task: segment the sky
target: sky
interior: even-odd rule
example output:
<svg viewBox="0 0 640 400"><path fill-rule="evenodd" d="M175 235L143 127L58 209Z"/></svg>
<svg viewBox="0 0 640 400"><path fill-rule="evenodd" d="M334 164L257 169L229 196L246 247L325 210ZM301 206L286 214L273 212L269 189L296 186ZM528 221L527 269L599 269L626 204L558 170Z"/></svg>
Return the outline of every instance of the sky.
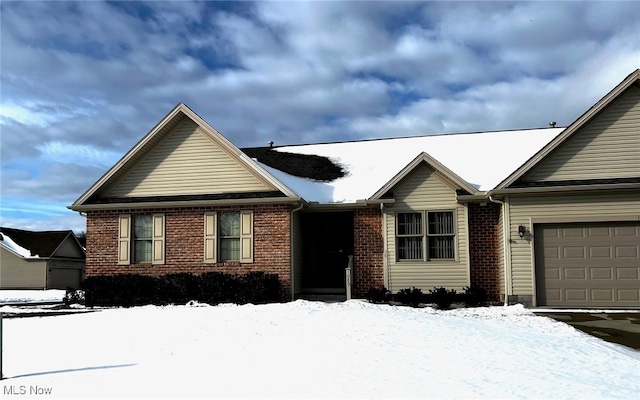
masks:
<svg viewBox="0 0 640 400"><path fill-rule="evenodd" d="M640 1L556 2L391 2L377 1L249 2L1 1L0 6L0 226L37 230L68 229L85 231L85 218L67 208L181 101L239 147L325 142L375 138L547 127L552 120L562 127L572 122L640 65Z"/></svg>

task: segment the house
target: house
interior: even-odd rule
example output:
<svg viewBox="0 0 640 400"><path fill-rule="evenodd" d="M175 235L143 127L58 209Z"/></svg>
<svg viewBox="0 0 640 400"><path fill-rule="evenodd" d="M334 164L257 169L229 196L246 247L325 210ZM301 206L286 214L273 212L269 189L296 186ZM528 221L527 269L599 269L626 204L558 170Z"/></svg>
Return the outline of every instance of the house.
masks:
<svg viewBox="0 0 640 400"><path fill-rule="evenodd" d="M179 104L69 208L87 215L87 276L126 273L160 275L175 272L201 273L208 271L243 273L256 270L279 274L286 299L322 294L363 297L369 288L385 286L393 292L408 287L427 289L440 286L460 290L468 285L484 288L492 299L538 306L569 307L640 307L640 71L635 71L568 127L410 137L239 149L184 104Z"/></svg>
<svg viewBox="0 0 640 400"><path fill-rule="evenodd" d="M54 289L79 288L84 277L85 261L85 250L80 244L71 230L55 231L41 231L37 232L4 227L0 227L0 289Z"/></svg>

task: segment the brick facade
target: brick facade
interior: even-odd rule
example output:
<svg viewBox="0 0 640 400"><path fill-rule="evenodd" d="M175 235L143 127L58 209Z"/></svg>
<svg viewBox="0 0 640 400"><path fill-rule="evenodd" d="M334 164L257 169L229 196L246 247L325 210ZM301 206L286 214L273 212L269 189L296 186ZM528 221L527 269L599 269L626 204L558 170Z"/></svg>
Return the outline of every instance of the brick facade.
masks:
<svg viewBox="0 0 640 400"><path fill-rule="evenodd" d="M261 271L278 274L282 283L283 300L291 297L291 285L290 260L291 256L290 217L291 205L254 205L238 207L198 207L134 210L130 209L91 211L87 212L87 243L86 276L108 275L129 273L158 276L170 273L189 272L197 274L212 271L239 274L254 271ZM208 211L233 212L250 209L254 213L254 263L228 263L208 264L204 263L204 213ZM145 213L165 213L165 265L144 264L118 265L117 253L118 231L118 215L123 214L142 214Z"/></svg>
<svg viewBox="0 0 640 400"><path fill-rule="evenodd" d="M492 203L488 203L485 205L469 203L469 247L471 282L471 286L485 289L489 300L495 301L499 300L500 294L499 270L500 266L500 259L499 244L500 239L499 234L500 215L501 209L500 204Z"/></svg>
<svg viewBox="0 0 640 400"><path fill-rule="evenodd" d="M364 298L367 291L371 288L381 288L384 284L383 265L384 243L382 231L382 215L379 208L356 208L354 212L354 282L352 290L352 294L354 298Z"/></svg>

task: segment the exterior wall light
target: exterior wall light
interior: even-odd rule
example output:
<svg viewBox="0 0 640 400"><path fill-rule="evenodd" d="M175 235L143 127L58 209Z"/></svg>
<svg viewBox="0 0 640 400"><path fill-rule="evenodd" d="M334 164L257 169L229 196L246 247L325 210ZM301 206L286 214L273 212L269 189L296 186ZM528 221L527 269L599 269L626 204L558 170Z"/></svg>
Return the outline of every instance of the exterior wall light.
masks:
<svg viewBox="0 0 640 400"><path fill-rule="evenodd" d="M523 238L526 232L526 227L523 225L519 225L518 228L518 233L521 239Z"/></svg>

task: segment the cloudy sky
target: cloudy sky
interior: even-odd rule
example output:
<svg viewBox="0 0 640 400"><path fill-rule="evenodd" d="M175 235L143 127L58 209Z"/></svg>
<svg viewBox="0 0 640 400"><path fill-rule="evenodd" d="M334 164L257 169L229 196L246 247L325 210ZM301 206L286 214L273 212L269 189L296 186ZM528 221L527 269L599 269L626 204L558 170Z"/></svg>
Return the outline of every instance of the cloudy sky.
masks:
<svg viewBox="0 0 640 400"><path fill-rule="evenodd" d="M239 147L266 145L269 140L284 144L445 133L545 127L551 120L566 126L640 65L640 2L392 2L374 1L332 2L118 2L1 1L1 93L0 116L1 148L1 192L0 225L26 229L85 229L85 219L66 209L180 101L186 104Z"/></svg>

